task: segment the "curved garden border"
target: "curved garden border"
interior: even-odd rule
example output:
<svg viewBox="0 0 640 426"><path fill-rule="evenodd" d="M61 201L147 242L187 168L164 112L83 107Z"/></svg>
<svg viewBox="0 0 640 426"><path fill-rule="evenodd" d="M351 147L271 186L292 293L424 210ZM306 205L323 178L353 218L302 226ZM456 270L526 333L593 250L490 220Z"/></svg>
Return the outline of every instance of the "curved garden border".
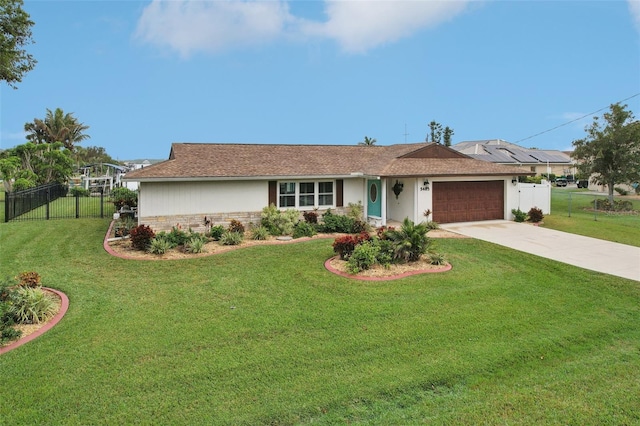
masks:
<svg viewBox="0 0 640 426"><path fill-rule="evenodd" d="M69 299L65 294L57 290L46 287L42 287L42 289L53 293L60 297L61 303L60 308L57 314L53 317L43 326L34 332L24 337L17 340L6 346L0 348L0 355L31 341L53 328L63 317L67 312L69 305Z"/></svg>
<svg viewBox="0 0 640 426"><path fill-rule="evenodd" d="M106 252L113 256L123 259L141 261L154 261L171 260L178 261L182 259L171 259L135 257L120 253L113 249L109 244L112 231L115 221L112 220L103 241L103 247ZM266 245L293 244L319 238L322 239L330 239L336 237L333 235L329 236L303 237L286 241L281 241L275 242L271 241L261 242ZM197 256L200 257L205 257L220 254L218 253L208 253L203 256ZM244 248L240 246L233 246L237 248Z"/></svg>
<svg viewBox="0 0 640 426"><path fill-rule="evenodd" d="M452 265L450 264L445 265L440 268L410 271L395 275L378 277L371 277L354 275L340 271L331 266L331 261L339 256L335 256L326 260L324 265L327 270L337 275L347 278L365 281L387 281L399 279L415 275L431 273L439 273L448 271L452 269Z"/></svg>

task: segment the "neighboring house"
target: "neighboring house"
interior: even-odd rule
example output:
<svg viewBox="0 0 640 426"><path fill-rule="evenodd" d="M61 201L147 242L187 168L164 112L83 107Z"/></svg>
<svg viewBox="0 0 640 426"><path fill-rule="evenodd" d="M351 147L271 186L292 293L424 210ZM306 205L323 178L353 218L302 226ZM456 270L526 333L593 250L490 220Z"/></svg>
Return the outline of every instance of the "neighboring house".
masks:
<svg viewBox="0 0 640 426"><path fill-rule="evenodd" d="M130 171L140 169L161 161L163 160L150 160L144 159L146 160L129 160L123 161L129 172ZM123 185L125 187L132 190L138 190L138 183L134 181L125 181Z"/></svg>
<svg viewBox="0 0 640 426"><path fill-rule="evenodd" d="M286 209L346 212L349 204L362 202L367 220L376 225L385 225L389 220L402 221L405 217L417 222L428 220L423 212L432 211L429 219L440 223L502 219L510 219L511 209L519 207L517 177L533 174L518 168L500 165L474 159L442 145L431 143L402 144L386 146L286 145L173 143L168 160L127 173L125 180L139 182L138 221L157 230L168 230L178 224L195 229L202 228L205 216L217 224L227 224L231 219L259 223L262 209L270 204Z"/></svg>
<svg viewBox="0 0 640 426"><path fill-rule="evenodd" d="M473 158L500 164L517 166L539 175L548 173L560 176L575 175L575 165L572 159L568 153L556 150L550 150L528 149L500 139L495 139L491 140L465 141L456 144L450 147Z"/></svg>

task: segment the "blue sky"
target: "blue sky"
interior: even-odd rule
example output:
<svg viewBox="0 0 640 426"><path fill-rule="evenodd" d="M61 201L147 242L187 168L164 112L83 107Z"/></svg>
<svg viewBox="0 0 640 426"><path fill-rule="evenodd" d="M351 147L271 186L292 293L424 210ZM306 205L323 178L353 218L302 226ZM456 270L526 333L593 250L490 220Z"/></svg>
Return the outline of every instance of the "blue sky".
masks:
<svg viewBox="0 0 640 426"><path fill-rule="evenodd" d="M640 1L280 1L25 1L24 8L34 21L33 36L36 43L27 48L39 62L14 91L3 83L0 89L0 148L8 148L24 142L23 124L44 116L47 109L62 108L90 127L84 146L102 146L116 159L166 159L172 142L217 142L307 144L356 144L366 136L377 139L378 145L424 141L431 119L454 128L453 142L497 138L541 149L570 149L572 140L583 137L592 117L562 125L623 99L640 119Z"/></svg>

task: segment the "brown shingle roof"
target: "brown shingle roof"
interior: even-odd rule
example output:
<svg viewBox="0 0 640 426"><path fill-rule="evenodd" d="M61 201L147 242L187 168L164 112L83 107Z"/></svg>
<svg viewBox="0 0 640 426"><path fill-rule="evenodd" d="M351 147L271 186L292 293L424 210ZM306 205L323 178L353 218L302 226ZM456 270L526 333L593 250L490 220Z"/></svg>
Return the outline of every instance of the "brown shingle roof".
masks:
<svg viewBox="0 0 640 426"><path fill-rule="evenodd" d="M452 156L446 150L454 152L448 148L428 143L400 144L385 146L337 145L285 145L229 144L173 143L169 160L127 173L126 180L202 179L258 177L348 176L354 173L378 176L432 176L477 175L523 175L528 173L515 168L472 159L456 152L455 158L441 158ZM434 157L440 158L411 158L412 155Z"/></svg>

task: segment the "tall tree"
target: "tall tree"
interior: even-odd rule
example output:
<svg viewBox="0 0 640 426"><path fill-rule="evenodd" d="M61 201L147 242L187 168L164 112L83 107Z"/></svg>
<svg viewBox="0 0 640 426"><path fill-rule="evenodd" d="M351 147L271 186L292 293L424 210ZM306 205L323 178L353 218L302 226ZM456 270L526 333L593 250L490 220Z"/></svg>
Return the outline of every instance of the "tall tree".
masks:
<svg viewBox="0 0 640 426"><path fill-rule="evenodd" d="M572 141L575 150L572 155L579 163L578 167L581 173L591 177L591 182L602 185L607 185L609 198L612 204L615 184L640 182L640 121L635 120L632 112L626 109L628 105L612 104L609 112L603 114L603 119L602 123L599 117L594 117L592 124L584 129L588 133L585 138Z"/></svg>
<svg viewBox="0 0 640 426"><path fill-rule="evenodd" d="M65 114L62 109L57 108L53 113L50 109L46 109L46 117L42 120L36 118L31 122L25 124L24 129L27 133L26 139L36 144L60 142L63 143L64 147L72 151L74 150L76 144L91 137L83 132L90 127L80 122L72 113Z"/></svg>
<svg viewBox="0 0 640 426"><path fill-rule="evenodd" d="M378 141L374 138L370 138L366 136L365 136L363 141L357 143L359 144L357 145L373 146Z"/></svg>
<svg viewBox="0 0 640 426"><path fill-rule="evenodd" d="M30 15L22 9L23 0L0 0L0 80L5 81L11 88L17 89L16 83L20 83L24 75L35 67L36 61L33 56L24 50L24 46L33 43L31 27L35 24L30 19Z"/></svg>
<svg viewBox="0 0 640 426"><path fill-rule="evenodd" d="M80 166L89 164L100 163L120 164L120 162L112 158L106 151L103 147L91 146L84 148L85 147L76 146L73 155L74 161L75 159L77 165Z"/></svg>
<svg viewBox="0 0 640 426"><path fill-rule="evenodd" d="M57 142L50 144L36 144L29 142L25 144L17 146L7 151L5 157L0 160L0 172L3 178L8 181L21 179L31 182L27 187L39 185L54 182L64 183L71 175L73 171L73 161L71 157L71 151L64 148L61 142ZM4 185L6 189L11 190L12 189Z"/></svg>
<svg viewBox="0 0 640 426"><path fill-rule="evenodd" d="M443 133L443 141L445 146L450 147L451 145L451 139L455 131L448 126L446 126Z"/></svg>
<svg viewBox="0 0 640 426"><path fill-rule="evenodd" d="M442 125L434 120L429 123L430 133L431 134L427 136L426 141L429 142L434 142L440 144L442 140ZM429 141L429 137L430 135L430 139Z"/></svg>

